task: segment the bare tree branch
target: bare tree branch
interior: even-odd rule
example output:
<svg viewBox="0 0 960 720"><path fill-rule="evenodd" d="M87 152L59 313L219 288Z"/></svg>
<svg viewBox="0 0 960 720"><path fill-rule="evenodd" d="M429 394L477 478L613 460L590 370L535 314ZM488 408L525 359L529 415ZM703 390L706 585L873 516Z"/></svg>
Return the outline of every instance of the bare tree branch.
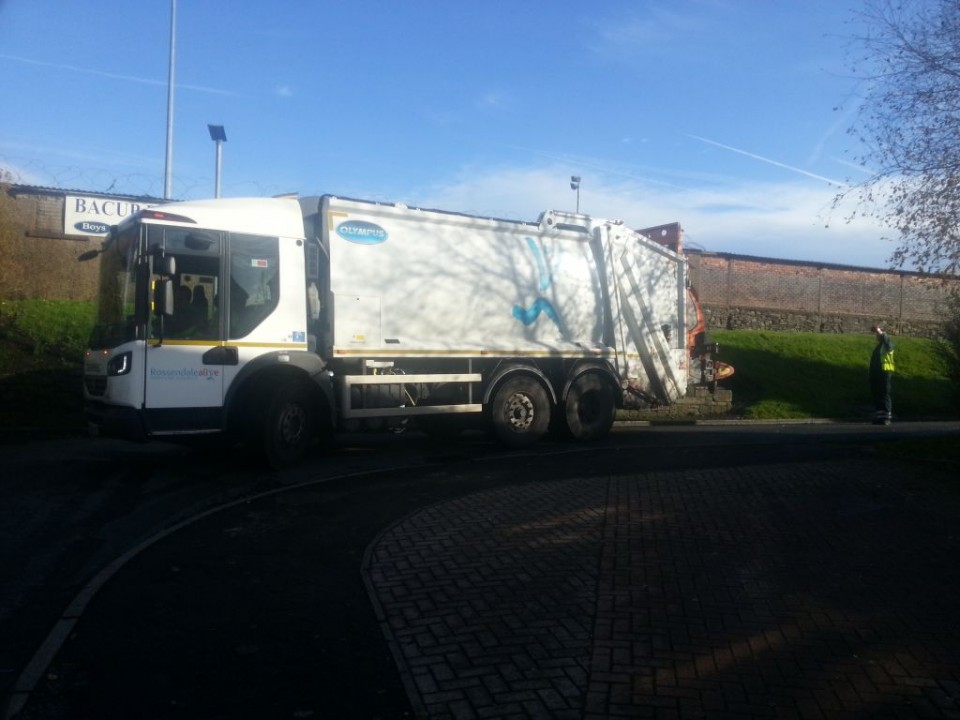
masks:
<svg viewBox="0 0 960 720"><path fill-rule="evenodd" d="M853 69L867 67L867 74L862 72L864 95L857 119L848 133L860 142L855 158L870 174L869 178L838 194L837 203L852 194L858 202L856 214L877 217L899 234L899 244L890 260L897 266L910 264L924 271L956 274L960 269L960 0L867 0L864 10L857 15L869 30L853 41L861 54Z"/></svg>

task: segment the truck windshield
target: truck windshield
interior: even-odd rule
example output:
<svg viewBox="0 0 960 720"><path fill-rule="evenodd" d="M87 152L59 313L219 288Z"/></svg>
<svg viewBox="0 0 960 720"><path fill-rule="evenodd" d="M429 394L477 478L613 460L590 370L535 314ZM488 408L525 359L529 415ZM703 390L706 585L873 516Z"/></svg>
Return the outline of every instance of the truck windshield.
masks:
<svg viewBox="0 0 960 720"><path fill-rule="evenodd" d="M140 231L140 224L135 224L115 232L106 242L104 249L100 256L99 288L96 305L96 322L89 342L90 348L110 348L137 338L139 334L138 329L141 325L137 317L137 260Z"/></svg>

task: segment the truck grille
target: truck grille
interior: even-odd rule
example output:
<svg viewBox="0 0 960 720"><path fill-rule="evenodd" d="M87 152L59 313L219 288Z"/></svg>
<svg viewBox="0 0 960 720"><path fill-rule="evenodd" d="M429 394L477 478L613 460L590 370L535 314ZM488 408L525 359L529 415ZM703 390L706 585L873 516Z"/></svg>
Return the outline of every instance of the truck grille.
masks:
<svg viewBox="0 0 960 720"><path fill-rule="evenodd" d="M93 396L103 396L106 390L107 378L105 377L88 376L83 379L87 393Z"/></svg>

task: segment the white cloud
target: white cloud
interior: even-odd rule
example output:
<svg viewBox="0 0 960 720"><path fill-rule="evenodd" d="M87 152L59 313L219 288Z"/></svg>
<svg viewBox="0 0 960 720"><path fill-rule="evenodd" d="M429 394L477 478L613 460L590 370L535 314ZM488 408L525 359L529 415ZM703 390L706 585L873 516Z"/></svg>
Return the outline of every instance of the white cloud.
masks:
<svg viewBox="0 0 960 720"><path fill-rule="evenodd" d="M581 211L600 217L622 219L632 227L643 227L678 221L684 227L688 242L708 251L880 268L885 267L894 246L882 239L886 231L873 221L861 217L847 223L851 208L832 209L835 188L803 181L771 183L756 182L721 186L690 186L684 189L596 172L592 174L578 165L558 164L533 168L504 168L487 171L472 169L444 186L431 188L409 201L415 204L508 219L534 221L544 209L574 210L577 195L568 187L570 174L581 174Z"/></svg>
<svg viewBox="0 0 960 720"><path fill-rule="evenodd" d="M599 55L618 57L636 57L640 55L662 53L664 47L688 45L706 32L703 16L663 5L647 4L641 10L633 12L626 16L610 17L593 22L596 39L592 49Z"/></svg>
<svg viewBox="0 0 960 720"><path fill-rule="evenodd" d="M497 93L492 91L485 94L478 99L475 104L476 108L481 110L501 108L504 104L503 98Z"/></svg>

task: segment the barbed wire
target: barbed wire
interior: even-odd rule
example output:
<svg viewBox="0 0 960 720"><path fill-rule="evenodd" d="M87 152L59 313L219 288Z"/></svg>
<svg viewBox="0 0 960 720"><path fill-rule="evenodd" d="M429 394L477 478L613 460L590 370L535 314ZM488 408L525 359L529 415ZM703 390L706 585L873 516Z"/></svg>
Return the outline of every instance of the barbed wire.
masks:
<svg viewBox="0 0 960 720"><path fill-rule="evenodd" d="M39 187L139 197L162 198L164 191L163 173L154 174L141 172L119 173L112 170L87 166L46 163L37 159L16 156L0 153L0 178L10 183ZM191 199L213 196L214 178L179 175L175 171L173 177L174 199ZM255 180L242 180L231 183L222 183L225 194L236 196L244 195L266 197L291 192L297 190L274 183L266 183Z"/></svg>

